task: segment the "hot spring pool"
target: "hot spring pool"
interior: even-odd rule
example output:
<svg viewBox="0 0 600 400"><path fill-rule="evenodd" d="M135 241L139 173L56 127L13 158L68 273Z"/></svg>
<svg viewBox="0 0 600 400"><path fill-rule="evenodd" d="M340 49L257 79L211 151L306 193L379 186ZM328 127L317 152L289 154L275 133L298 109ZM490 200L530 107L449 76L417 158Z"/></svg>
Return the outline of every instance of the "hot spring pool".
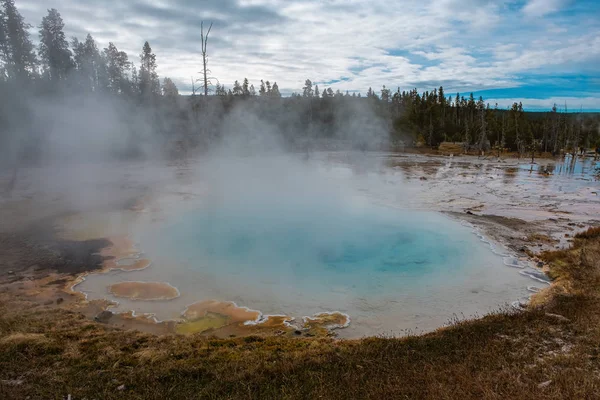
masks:
<svg viewBox="0 0 600 400"><path fill-rule="evenodd" d="M466 226L442 213L399 209L377 205L365 199L340 202L273 199L269 202L238 198L233 201L213 198L159 223L138 225L134 234L147 258L153 260L150 268L133 272L113 271L106 274L92 275L78 287L92 298L111 297L106 290L109 285L124 281L167 282L178 289L181 297L168 301L136 301L119 298L120 309L155 313L158 319L177 318L187 305L204 300L234 301L238 305L261 311L265 315L289 315L297 318L324 312L340 311L349 315L352 321L349 327L338 332L343 338L377 334L392 335L435 329L452 319L484 314L526 296L531 281L503 263L503 259Z"/></svg>

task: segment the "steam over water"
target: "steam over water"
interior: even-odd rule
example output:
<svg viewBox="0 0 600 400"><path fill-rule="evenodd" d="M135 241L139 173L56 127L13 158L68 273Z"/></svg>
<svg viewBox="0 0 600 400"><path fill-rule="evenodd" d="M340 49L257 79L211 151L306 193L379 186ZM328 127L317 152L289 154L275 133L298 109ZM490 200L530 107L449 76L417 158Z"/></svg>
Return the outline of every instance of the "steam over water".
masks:
<svg viewBox="0 0 600 400"><path fill-rule="evenodd" d="M351 316L352 324L340 332L341 336L354 337L377 334L402 334L404 330L429 330L441 326L454 316L482 314L523 297L531 281L503 263L503 259L459 221L436 212L401 208L401 203L390 201L390 190L408 198L411 186L400 187L401 182L389 183L369 166L353 169L344 164L316 162L309 165L293 159L230 160L226 163L204 164L199 168L201 177L185 179L185 184L166 189L172 194L161 205L162 217L136 224L133 235L152 265L145 270L127 273L120 271L91 276L79 287L93 298L109 296L105 288L122 281L168 282L179 290L181 297L167 302L144 302L119 298L120 309L155 313L159 319L177 318L188 304L205 300L231 301L266 314L283 314L298 318L324 312L340 311ZM176 187L181 193L172 195Z"/></svg>

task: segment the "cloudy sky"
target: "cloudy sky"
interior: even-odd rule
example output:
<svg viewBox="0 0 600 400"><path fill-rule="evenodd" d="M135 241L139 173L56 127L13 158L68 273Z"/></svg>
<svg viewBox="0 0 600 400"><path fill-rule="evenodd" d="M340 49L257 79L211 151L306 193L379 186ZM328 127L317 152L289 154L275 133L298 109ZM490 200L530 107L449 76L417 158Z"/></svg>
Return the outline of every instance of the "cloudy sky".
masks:
<svg viewBox="0 0 600 400"><path fill-rule="evenodd" d="M443 85L447 93L472 92L504 107L513 101L521 101L528 109L548 109L554 103L567 104L570 109L600 110L600 1L592 0L126 0L15 0L26 21L37 27L48 8L57 8L63 16L67 35L83 39L89 31L103 48L111 41L137 63L143 42L148 40L157 56L160 76L170 76L183 92L189 91L191 77L200 75L200 21L215 21L209 45L211 73L227 86L246 77L258 88L261 79L276 81L284 94L301 90L304 80L308 78L321 87L364 92L370 87L379 90L383 84L392 88L428 90Z"/></svg>

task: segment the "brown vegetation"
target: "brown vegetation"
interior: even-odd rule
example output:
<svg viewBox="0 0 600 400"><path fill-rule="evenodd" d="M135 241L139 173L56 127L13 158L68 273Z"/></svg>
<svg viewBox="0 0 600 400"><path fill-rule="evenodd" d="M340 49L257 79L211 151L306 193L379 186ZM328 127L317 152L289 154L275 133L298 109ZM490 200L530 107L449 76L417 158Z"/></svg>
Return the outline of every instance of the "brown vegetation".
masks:
<svg viewBox="0 0 600 400"><path fill-rule="evenodd" d="M587 230L576 235L575 238L584 239L592 239L600 237L600 227L592 227Z"/></svg>

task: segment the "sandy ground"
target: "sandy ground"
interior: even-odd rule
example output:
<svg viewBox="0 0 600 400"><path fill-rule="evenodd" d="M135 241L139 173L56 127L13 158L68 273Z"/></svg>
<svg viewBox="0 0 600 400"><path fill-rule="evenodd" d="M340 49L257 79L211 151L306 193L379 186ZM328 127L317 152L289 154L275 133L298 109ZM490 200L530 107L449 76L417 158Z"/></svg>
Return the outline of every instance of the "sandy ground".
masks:
<svg viewBox="0 0 600 400"><path fill-rule="evenodd" d="M53 172L48 179L48 171L37 169L21 170L14 190L0 199L0 290L13 298L26 297L47 305L69 308L110 325L159 333L173 331L172 323L154 324L150 319L131 315L114 315L106 312L107 304L86 301L79 295L69 290L77 276L101 269L107 260L100 252L110 244L107 240L89 233L84 241L58 234L56 221L64 217L100 210L144 209L138 201L143 196L160 191L161 196L195 196L182 189L193 182L189 163L176 163L171 165L155 166L132 164L95 168L92 176L81 171L62 180L61 172ZM534 165L514 159L483 159L472 156L449 157L383 153L368 156L382 160L376 171L380 178L390 180L390 186L405 182L408 195L402 198L403 206L447 212L473 224L488 236L504 244L523 259L534 259L540 251L566 247L574 234L591 226L600 225L600 184L597 173L598 164L590 160L586 164L549 160L543 160ZM316 156L333 162L347 163L347 154L327 153ZM373 163L367 167L356 166L358 172L373 173ZM4 187L11 177L0 174L0 189ZM397 194L390 192L392 202Z"/></svg>

